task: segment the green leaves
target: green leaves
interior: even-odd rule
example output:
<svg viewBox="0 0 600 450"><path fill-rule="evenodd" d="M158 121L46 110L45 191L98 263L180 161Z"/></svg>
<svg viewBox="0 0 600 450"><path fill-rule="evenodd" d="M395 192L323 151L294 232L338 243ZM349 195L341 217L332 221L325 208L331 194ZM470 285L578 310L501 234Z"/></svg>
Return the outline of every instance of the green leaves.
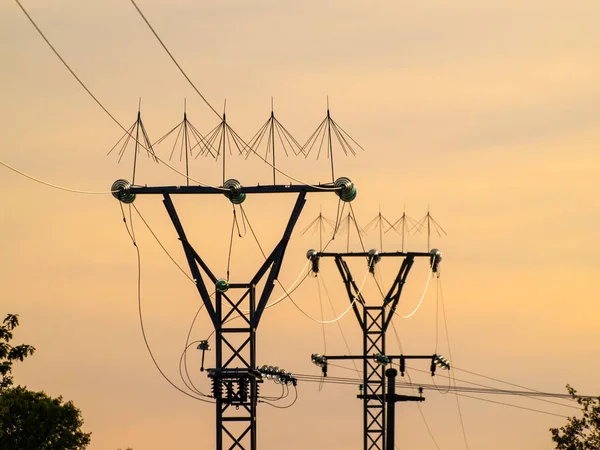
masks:
<svg viewBox="0 0 600 450"><path fill-rule="evenodd" d="M582 418L573 417L567 418L567 424L560 428L551 428L552 439L556 444L556 450L596 450L600 449L600 398L596 399L577 396L576 390L567 384L567 390L571 396L582 408Z"/></svg>
<svg viewBox="0 0 600 450"><path fill-rule="evenodd" d="M83 423L80 410L76 408L72 402L64 402L62 397L54 398L48 396L43 392L32 392L21 386L13 387L12 366L15 361L21 361L34 353L35 348L26 344L12 346L10 342L13 337L13 331L19 324L18 315L8 314L0 327L0 449L5 450L83 450L89 445L91 433L85 433L80 429Z"/></svg>
<svg viewBox="0 0 600 450"><path fill-rule="evenodd" d="M22 361L28 356L34 354L35 348L27 344L23 344L13 347L10 342L13 337L13 331L19 324L18 315L12 314L7 314L0 327L0 393L6 389L13 385L13 378L11 375L12 366L14 361Z"/></svg>
<svg viewBox="0 0 600 450"><path fill-rule="evenodd" d="M32 392L21 386L7 389L0 394L0 447L4 450L83 450L89 445L91 433L85 433L80 429L83 424L80 410L71 402L64 402L62 397L54 398L48 396L43 392Z"/></svg>

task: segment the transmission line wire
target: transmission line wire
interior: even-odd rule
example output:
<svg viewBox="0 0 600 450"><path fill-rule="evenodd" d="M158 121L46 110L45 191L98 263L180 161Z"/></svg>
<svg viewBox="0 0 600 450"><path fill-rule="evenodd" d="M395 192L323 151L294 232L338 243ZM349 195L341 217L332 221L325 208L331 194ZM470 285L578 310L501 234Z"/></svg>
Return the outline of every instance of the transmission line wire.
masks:
<svg viewBox="0 0 600 450"><path fill-rule="evenodd" d="M31 180L46 186L60 190L74 193L87 194L110 194L115 191L91 191L75 189L65 187L48 182L30 175L12 166L7 163L0 160L0 164L10 170Z"/></svg>
<svg viewBox="0 0 600 450"><path fill-rule="evenodd" d="M195 285L197 284L196 280L195 280L190 276L188 274L174 258L166 248L156 234L142 215L137 207L133 203L129 205L131 205L138 215L151 234L162 249L169 258L186 277Z"/></svg>
<svg viewBox="0 0 600 450"><path fill-rule="evenodd" d="M526 387L530 391L516 391L499 389L491 386L453 377L454 380L481 388L486 388L493 391L492 393L506 392L511 394L531 398L529 399L540 401L565 407L579 410L580 408L577 406L551 401L543 398L539 398L539 395L546 397L558 395L556 394L551 394L544 392L532 390ZM559 398L569 399L571 402L572 400L569 394L560 394ZM430 373L428 371L411 367L411 370L423 373ZM437 374L437 376L445 378L452 379L452 377L441 374ZM583 398L589 398L589 396L580 396Z"/></svg>
<svg viewBox="0 0 600 450"><path fill-rule="evenodd" d="M220 118L222 117L216 110L208 101L198 89L188 76L161 39L138 6L134 0L131 0L131 2L143 20L154 35L170 58L195 91L202 99L209 108Z"/></svg>
<svg viewBox="0 0 600 450"><path fill-rule="evenodd" d="M444 302L443 297L443 292L442 287L441 280L438 276L436 279L439 284L440 290L440 298L442 307L442 311L449 354L451 362L453 358L451 350L450 340ZM458 396L455 396L456 400L459 418L460 420L462 432L466 449L469 450L469 447L462 414L460 403ZM452 378L452 382L456 388L456 381L454 377L454 371L452 366L450 369L450 375Z"/></svg>
<svg viewBox="0 0 600 450"><path fill-rule="evenodd" d="M506 390L494 388L483 388L458 385L449 387L452 392L466 393L482 395L500 395L530 398L531 394L523 391ZM423 383L400 381L396 381L396 387L404 389L411 389L421 387L425 389L438 392L446 390L448 388L439 386L434 383ZM335 377L327 375L327 379L333 382L339 382L345 384L356 384L361 382L361 379L355 378ZM541 392L536 396L554 398L570 398L569 394L546 392ZM320 375L300 374L295 374L300 378L320 379ZM353 368L347 367L332 363L328 361L328 366L338 367L349 371L356 372ZM596 398L598 397L578 396L576 398ZM408 369L417 371L415 368L407 367ZM558 405L560 406L569 407L568 405Z"/></svg>
<svg viewBox="0 0 600 450"><path fill-rule="evenodd" d="M503 402L496 401L479 397L476 397L465 394L459 393L454 393L457 397L459 396L478 400L482 401L496 404L510 407L525 410L539 413L568 419L570 417L564 415L558 414L536 409L525 407L518 405L510 404Z"/></svg>
<svg viewBox="0 0 600 450"><path fill-rule="evenodd" d="M430 437L435 446L438 450L440 450L440 448L427 421L423 410L422 409L420 402L417 402L418 409L422 418L423 422ZM413 384L410 375L411 374L407 371L405 372L409 380L409 384ZM417 395L416 394L414 387L413 386L412 392L413 390L413 395Z"/></svg>
<svg viewBox="0 0 600 450"><path fill-rule="evenodd" d="M324 279L322 273L320 273L319 276L321 279L325 293L334 316L338 316L336 312ZM352 354L351 350L341 325L341 321L336 322L346 348L348 352L348 354ZM355 360L351 360L353 365L357 372L359 372L357 365Z"/></svg>
<svg viewBox="0 0 600 450"><path fill-rule="evenodd" d="M152 351L147 338L143 321L141 295L141 256L138 244L136 240L133 225L131 218L131 208L130 211L130 221L128 226L127 221L121 202L119 202L125 226L128 233L136 250L137 258L137 286L138 308L138 312L143 340L147 350L155 366L163 378L175 389L185 395L196 400L212 404L213 402L196 396L182 389L173 382L164 372L161 368Z"/></svg>
<svg viewBox="0 0 600 450"><path fill-rule="evenodd" d="M430 269L425 287L419 301L414 309L410 313L406 315L402 315L400 314L395 310L392 312L396 315L403 319L408 319L414 315L420 308L423 303L425 297L429 287L431 278L432 277L433 269Z"/></svg>
<svg viewBox="0 0 600 450"><path fill-rule="evenodd" d="M417 406L419 410L422 419L430 437L432 441L438 450L440 450L439 446L431 429L426 418L420 402L417 402ZM401 354L403 354L403 347L398 333L393 320L391 320L391 325ZM410 382L412 383L409 372L406 372ZM413 387L412 391L414 396L416 394L415 389Z"/></svg>
<svg viewBox="0 0 600 450"><path fill-rule="evenodd" d="M322 298L321 287L321 283L320 281L316 276L317 280L318 295L319 299L320 313L322 329L323 345L323 354L327 354L327 348L326 333L324 319L323 303Z"/></svg>
<svg viewBox="0 0 600 450"><path fill-rule="evenodd" d="M298 398L298 393L297 388L298 387L294 386L294 390L295 394L294 400L288 405L284 406L280 406L276 405L264 400L259 400L259 403L264 403L270 406L280 409L287 409L294 405L296 402Z"/></svg>
<svg viewBox="0 0 600 450"><path fill-rule="evenodd" d="M464 394L457 391L454 395L470 398L472 399L500 405L539 413L564 418L569 418L567 416L537 409L525 407L504 402L501 402L480 397ZM318 376L307 376L295 374L295 376L299 381L315 383L320 383L322 382L330 384L352 385L360 382L360 379L330 379L330 377L325 378ZM417 384L411 385L397 385L398 388L413 389L416 387L424 387L424 385ZM431 385L430 390L440 390L435 385Z"/></svg>
<svg viewBox="0 0 600 450"><path fill-rule="evenodd" d="M139 145L148 152L150 151L147 146L142 143L127 129L117 120L91 91L79 77L51 43L28 12L24 7L19 0L14 0L39 34L57 57L80 85L103 111L108 115L111 120ZM203 186L210 187L224 191L229 192L229 189L209 185L186 175L155 155L154 156L155 158L170 169L182 176Z"/></svg>

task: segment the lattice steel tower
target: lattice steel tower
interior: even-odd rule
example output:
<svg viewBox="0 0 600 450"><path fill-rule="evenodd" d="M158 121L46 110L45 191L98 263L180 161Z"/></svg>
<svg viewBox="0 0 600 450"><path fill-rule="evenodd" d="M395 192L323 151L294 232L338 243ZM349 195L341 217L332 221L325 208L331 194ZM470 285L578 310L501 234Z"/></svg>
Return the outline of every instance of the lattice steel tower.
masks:
<svg viewBox="0 0 600 450"><path fill-rule="evenodd" d="M387 364L393 359L399 359L402 367L406 359L427 359L436 360L437 355L414 356L402 355L391 356L386 354L386 332L390 324L401 296L402 290L415 259L419 257L429 258L432 271L436 273L442 256L438 250L434 249L429 252L380 252L373 250L366 252L354 252L340 253L308 251L307 256L313 263L313 270L318 271L320 258L333 258L342 278L355 315L361 328L363 336L363 352L361 356L341 355L312 355L313 362L323 368L323 375L327 374L327 360L363 360L363 391L357 397L363 400L363 416L364 426L363 441L365 450L395 450L385 448L386 420L386 401L423 401L423 397L396 396L391 400L386 393L385 373ZM373 273L375 265L383 258L404 258L392 285L380 305L371 306L367 305L359 287L352 276L350 269L345 258L366 258L370 273Z"/></svg>
<svg viewBox="0 0 600 450"><path fill-rule="evenodd" d="M334 192L346 203L356 198L356 188L349 179L342 177L332 183L317 185L280 185L245 187L235 180L226 180L222 187L186 186L167 186L151 187L133 186L125 180L117 180L112 187L113 195L123 203L132 203L137 195L162 194L164 204L182 245L195 284L215 329L215 367L207 370L212 383L212 393L216 403L216 450L229 449L256 450L258 383L263 380L257 368L256 333L261 318L279 275L284 255L293 230L305 204L307 193ZM209 268L187 237L171 196L187 194L223 194L234 204L241 204L247 195L295 193L297 198L281 238L250 281L243 283L230 283L226 278L218 278ZM228 321L236 317L241 326L228 326ZM216 294L213 302L209 293L209 286L214 286ZM266 277L262 292L258 292L257 285Z"/></svg>

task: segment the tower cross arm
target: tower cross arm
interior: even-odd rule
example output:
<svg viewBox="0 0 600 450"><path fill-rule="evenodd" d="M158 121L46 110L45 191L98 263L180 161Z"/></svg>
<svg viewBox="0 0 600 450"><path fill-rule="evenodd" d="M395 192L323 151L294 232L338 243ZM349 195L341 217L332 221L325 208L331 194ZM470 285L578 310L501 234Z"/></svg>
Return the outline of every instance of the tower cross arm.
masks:
<svg viewBox="0 0 600 450"><path fill-rule="evenodd" d="M238 189L240 193L253 194L292 193L302 193L333 192L340 189L330 182L326 184L306 185L272 185L242 186ZM223 194L230 190L222 187L204 186L138 186L132 185L129 189L129 193L138 195L159 194Z"/></svg>
<svg viewBox="0 0 600 450"><path fill-rule="evenodd" d="M378 252L378 256L383 257L408 257L412 258L419 257L431 257L431 254L428 252ZM348 252L344 253L324 252L318 252L316 256L319 257L362 257L366 258L370 256L369 252Z"/></svg>

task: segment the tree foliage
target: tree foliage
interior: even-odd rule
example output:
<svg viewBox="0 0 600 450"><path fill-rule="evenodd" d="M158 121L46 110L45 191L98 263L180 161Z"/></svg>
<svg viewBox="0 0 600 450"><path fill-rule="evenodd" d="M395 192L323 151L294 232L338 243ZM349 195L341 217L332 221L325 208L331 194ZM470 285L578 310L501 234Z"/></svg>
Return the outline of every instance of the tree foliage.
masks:
<svg viewBox="0 0 600 450"><path fill-rule="evenodd" d="M72 402L63 402L62 397L52 398L41 392L34 392L19 386L5 390L0 396L0 448L4 450L84 450L90 442L90 433L83 433L80 429L83 423L80 412Z"/></svg>
<svg viewBox="0 0 600 450"><path fill-rule="evenodd" d="M12 367L14 362L23 360L34 353L35 348L29 345L23 344L15 346L11 344L14 329L19 325L18 315L8 314L0 326L0 449L5 450L83 450L89 445L91 433L85 433L80 430L83 423L80 410L76 408L72 402L64 402L62 397L52 398L42 392L34 392L20 386L13 387Z"/></svg>
<svg viewBox="0 0 600 450"><path fill-rule="evenodd" d="M35 348L29 345L24 344L12 346L10 342L13 337L13 330L19 325L18 316L13 314L8 314L0 327L0 392L8 388L13 385L13 378L11 374L12 366L15 361L22 361L28 356L34 354Z"/></svg>
<svg viewBox="0 0 600 450"><path fill-rule="evenodd" d="M567 384L567 389L572 398L581 406L582 412L582 418L572 417L567 419L567 424L559 428L551 428L552 439L556 446L556 450L596 450L600 449L600 398L596 399L592 398L584 398L577 396L576 390Z"/></svg>

